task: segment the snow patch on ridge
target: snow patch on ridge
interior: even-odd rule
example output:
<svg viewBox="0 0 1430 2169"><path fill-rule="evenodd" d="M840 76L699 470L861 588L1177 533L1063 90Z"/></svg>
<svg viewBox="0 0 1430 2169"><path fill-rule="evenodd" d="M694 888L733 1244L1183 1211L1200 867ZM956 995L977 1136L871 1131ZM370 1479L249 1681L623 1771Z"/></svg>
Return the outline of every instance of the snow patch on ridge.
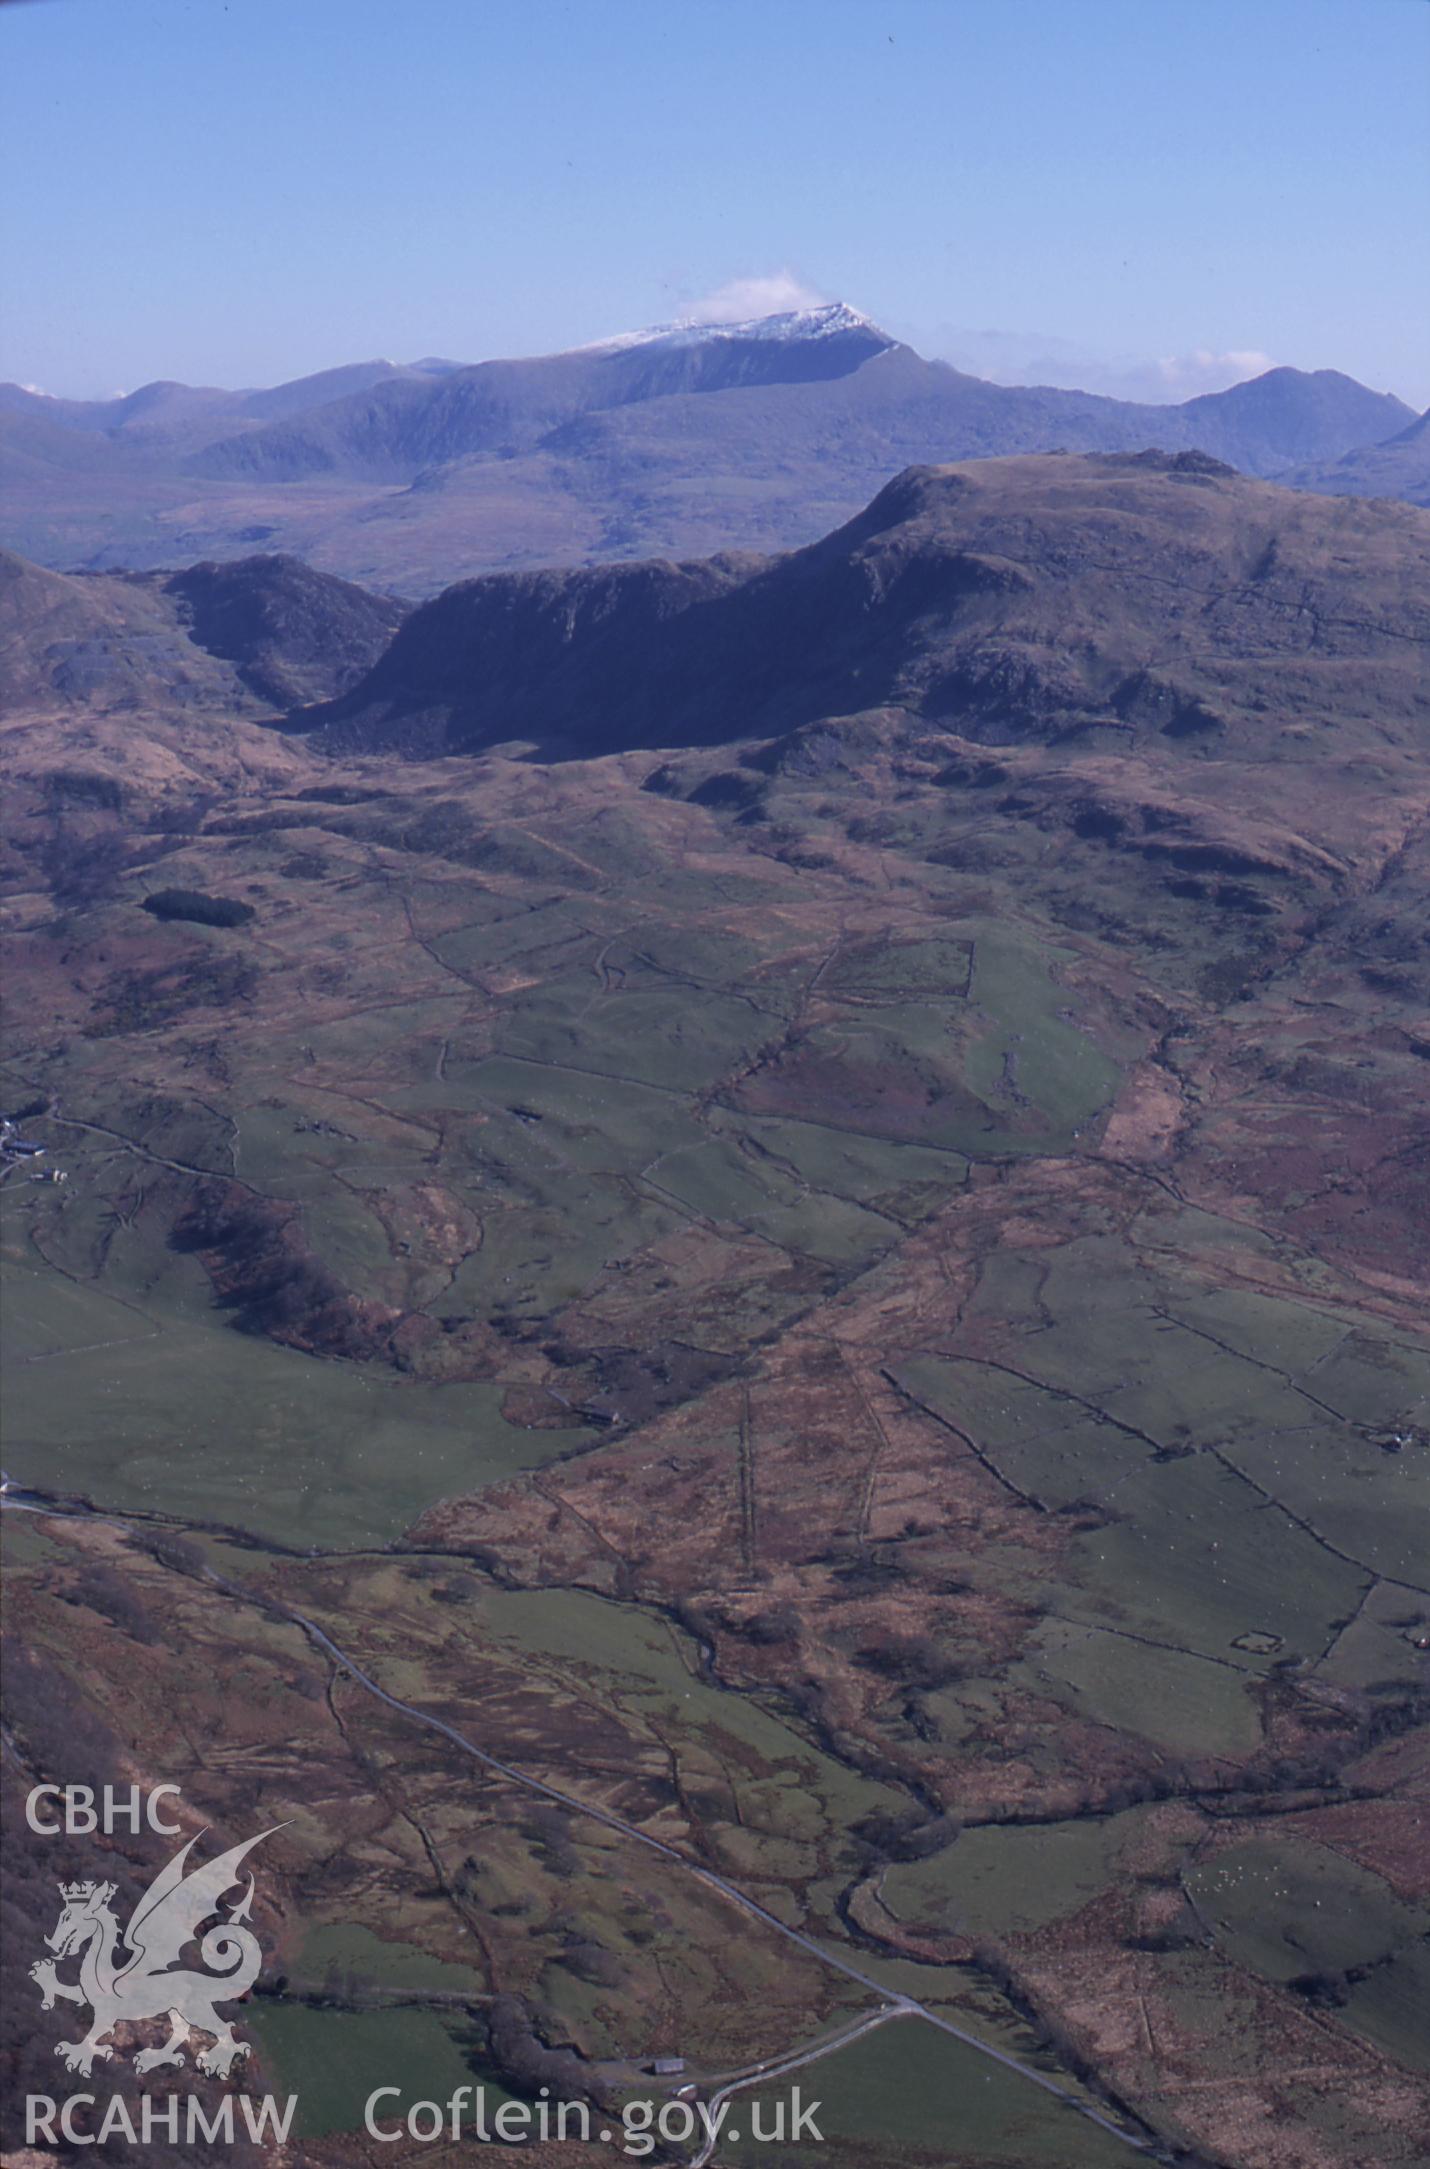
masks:
<svg viewBox="0 0 1430 2169"><path fill-rule="evenodd" d="M818 340L854 331L871 332L882 339L886 337L868 316L840 301L731 322L713 322L702 319L681 319L673 323L620 334L567 351L583 353L612 353L637 347L682 348L720 339L782 343Z"/></svg>

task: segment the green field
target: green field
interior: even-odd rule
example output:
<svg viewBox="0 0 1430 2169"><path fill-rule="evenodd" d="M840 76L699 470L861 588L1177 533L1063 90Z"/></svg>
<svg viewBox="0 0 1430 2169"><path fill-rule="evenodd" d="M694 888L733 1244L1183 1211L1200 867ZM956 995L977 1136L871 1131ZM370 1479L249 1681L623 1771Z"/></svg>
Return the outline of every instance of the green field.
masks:
<svg viewBox="0 0 1430 2169"><path fill-rule="evenodd" d="M449 2021L419 2010L401 2009L367 2013L315 2008L260 2000L245 2009L245 2026L254 2038L264 2079L273 2093L297 2095L294 2135L315 2140L331 2133L363 2131L365 2106L376 2088L395 2087L401 2091L378 2104L378 2119L388 2130L399 2124L408 2105L416 2100L446 2102L458 2086L482 2085L490 2109L509 2097L497 2083L474 2068L458 2031Z"/></svg>
<svg viewBox="0 0 1430 2169"><path fill-rule="evenodd" d="M1430 2003L1430 1906L1403 1902L1379 1877L1325 1847L1291 1839L1259 1840L1221 1850L1190 1874L1187 1888L1225 1955L1272 1981L1306 1983L1321 2010L1401 2061L1430 2072L1430 2043L1425 2022Z"/></svg>
<svg viewBox="0 0 1430 2169"><path fill-rule="evenodd" d="M391 1543L435 1499L494 1481L550 1456L554 1434L515 1429L499 1415L500 1389L486 1385L423 1385L371 1367L313 1358L235 1333L212 1314L199 1321L141 1313L97 1289L51 1279L21 1265L7 1279L6 1321L13 1351L5 1367L6 1466L20 1483L85 1495L103 1504L227 1524L304 1549Z"/></svg>
<svg viewBox="0 0 1430 2169"><path fill-rule="evenodd" d="M979 1935L1040 1928L1079 1909L1105 1889L1116 1868L1120 1840L1143 1812L1135 1809L1126 1815L1028 1828L996 1827L967 1830L952 1844L925 1861L894 1865L884 1874L880 1895L901 1920L930 1922L946 1932Z"/></svg>
<svg viewBox="0 0 1430 2169"><path fill-rule="evenodd" d="M885 2163L904 2169L1088 2169L1119 2169L1134 2157L1125 2145L1031 2084L919 2020L892 2022L773 2086L737 2095L731 2103L722 2149L732 2162L790 2169L814 2159L850 2169L881 2169ZM818 2101L815 2120L824 2142L819 2149L764 2141L764 2136L793 2125L792 2095L797 2086L804 2107Z"/></svg>

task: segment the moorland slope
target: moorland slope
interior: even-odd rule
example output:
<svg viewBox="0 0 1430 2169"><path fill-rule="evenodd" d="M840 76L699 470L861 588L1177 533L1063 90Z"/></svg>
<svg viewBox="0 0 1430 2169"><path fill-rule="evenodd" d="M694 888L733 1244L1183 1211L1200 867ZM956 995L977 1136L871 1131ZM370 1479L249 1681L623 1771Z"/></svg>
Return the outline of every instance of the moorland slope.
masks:
<svg viewBox="0 0 1430 2169"><path fill-rule="evenodd" d="M187 1813L229 1843L273 1825L256 1910L271 1963L248 2013L257 2086L323 2094L304 2152L328 2169L359 2159L373 2075L437 2100L468 2079L618 2102L670 2056L699 2090L807 2051L829 2169L1109 2169L1137 2144L1204 2169L1420 2169L1430 2144L1425 2048L1430 1244L1430 739L1424 713L1426 517L1399 506L1310 499L1190 463L1052 458L907 474L839 534L783 560L643 567L458 588L402 628L338 724L278 729L251 693L201 706L186 683L55 688L44 628L12 654L23 704L7 722L8 1109L47 1153L2 1177L9 1630L22 1647L2 1775L22 1847L24 1790L83 1767L182 1784ZM151 586L22 576L58 610L152 606ZM26 1896L24 1962L50 1901Z"/></svg>

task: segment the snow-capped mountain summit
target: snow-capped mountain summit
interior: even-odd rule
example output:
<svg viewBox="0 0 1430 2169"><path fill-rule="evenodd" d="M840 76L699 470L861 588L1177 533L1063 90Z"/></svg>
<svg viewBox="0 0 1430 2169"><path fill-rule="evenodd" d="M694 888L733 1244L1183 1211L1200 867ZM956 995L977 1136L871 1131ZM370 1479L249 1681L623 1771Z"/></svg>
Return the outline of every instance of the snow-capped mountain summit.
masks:
<svg viewBox="0 0 1430 2169"><path fill-rule="evenodd" d="M837 302L727 323L684 322L653 327L554 354L450 368L432 363L396 369L384 364L367 367L349 395L314 406L300 387L305 409L265 428L242 427L215 436L192 457L190 471L209 478L290 481L314 474L407 483L457 459L515 457L543 445L568 457L590 437L592 418L668 398L811 385L850 377L886 353L908 353L859 311Z"/></svg>
<svg viewBox="0 0 1430 2169"><path fill-rule="evenodd" d="M619 334L572 351L587 353L609 353L638 347L671 349L701 345L712 341L729 340L786 343L825 340L855 333L884 347L896 344L869 317L840 300L824 304L745 320L719 321L693 318Z"/></svg>

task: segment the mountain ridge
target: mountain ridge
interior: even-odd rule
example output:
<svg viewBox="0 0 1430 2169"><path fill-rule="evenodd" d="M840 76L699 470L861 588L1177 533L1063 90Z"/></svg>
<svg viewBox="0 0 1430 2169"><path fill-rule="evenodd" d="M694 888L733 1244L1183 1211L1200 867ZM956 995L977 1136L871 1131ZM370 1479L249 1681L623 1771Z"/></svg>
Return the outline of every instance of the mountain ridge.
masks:
<svg viewBox="0 0 1430 2169"><path fill-rule="evenodd" d="M1385 729L1402 732L1430 718L1430 696L1413 668L1413 648L1430 636L1430 519L1411 510L1318 499L1245 478L1200 454L1050 455L906 469L848 523L794 553L496 575L456 585L413 613L369 672L345 696L294 719L343 749L448 752L528 741L547 759L648 747L714 744L794 729L819 718L893 706L989 745L1067 739L1115 746L1152 732L1195 749L1254 737L1269 707L1314 731L1383 705Z"/></svg>
<svg viewBox="0 0 1430 2169"><path fill-rule="evenodd" d="M351 363L263 391L238 392L157 382L109 403L57 402L15 386L0 388L0 444L13 544L42 563L104 569L247 555L256 543L365 584L429 594L458 578L504 568L802 545L852 513L904 465L1041 452L1203 451L1253 474L1310 480L1359 449L1396 436L1415 420L1408 406L1336 372L1275 369L1227 391L1155 408L1054 387L996 385L920 355L841 302L738 323L664 325L546 356L474 363Z"/></svg>

